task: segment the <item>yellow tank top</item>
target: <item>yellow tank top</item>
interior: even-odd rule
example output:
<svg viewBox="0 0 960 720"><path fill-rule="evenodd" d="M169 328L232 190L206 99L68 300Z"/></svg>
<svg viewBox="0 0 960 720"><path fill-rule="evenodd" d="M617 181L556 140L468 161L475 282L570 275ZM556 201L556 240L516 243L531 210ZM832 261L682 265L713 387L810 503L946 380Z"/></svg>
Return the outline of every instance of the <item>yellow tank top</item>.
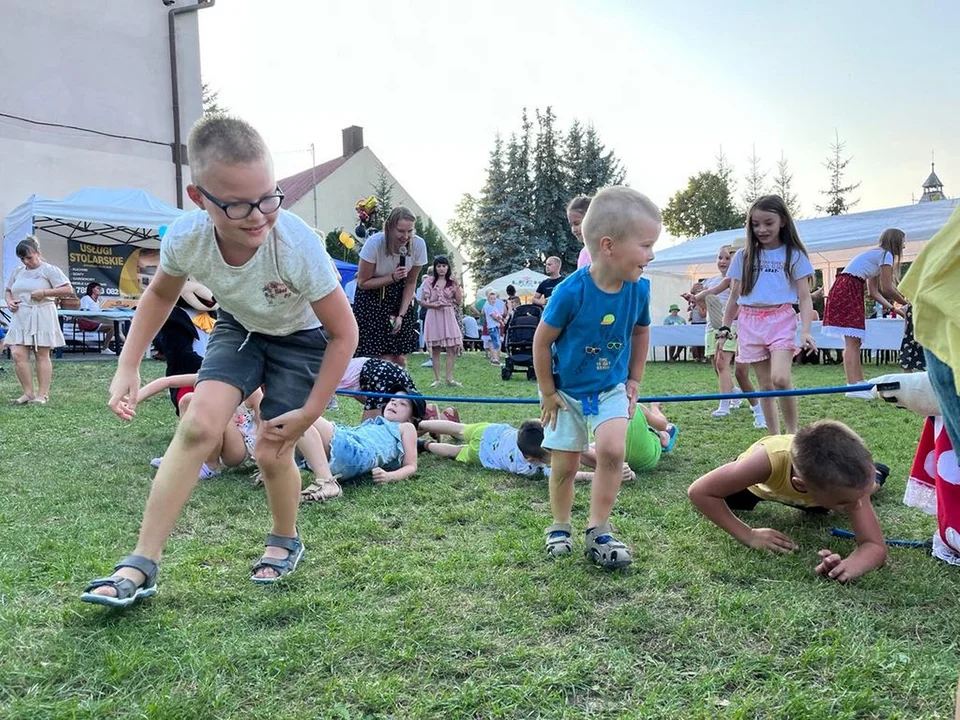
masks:
<svg viewBox="0 0 960 720"><path fill-rule="evenodd" d="M810 507L816 504L808 493L797 490L791 481L792 471L790 452L794 435L777 435L766 437L754 443L737 458L741 460L762 449L767 454L771 467L770 475L764 482L748 487L751 493L765 500L773 501L788 505Z"/></svg>

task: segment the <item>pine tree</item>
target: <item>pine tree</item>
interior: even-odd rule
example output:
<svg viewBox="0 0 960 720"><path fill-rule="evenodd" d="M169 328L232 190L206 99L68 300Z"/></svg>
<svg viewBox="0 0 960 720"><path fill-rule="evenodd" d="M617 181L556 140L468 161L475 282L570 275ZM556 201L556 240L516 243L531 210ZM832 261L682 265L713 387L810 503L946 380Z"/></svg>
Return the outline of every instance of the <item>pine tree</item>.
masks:
<svg viewBox="0 0 960 720"><path fill-rule="evenodd" d="M605 148L592 124L588 124L584 136L584 161L584 182L589 194L593 194L599 189L606 186L622 184L625 177L625 171L612 151L604 152Z"/></svg>
<svg viewBox="0 0 960 720"><path fill-rule="evenodd" d="M799 219L800 207L796 194L792 190L792 183L793 175L789 172L787 159L781 151L781 157L777 164L777 173L773 181L772 191L781 197L786 205L793 219Z"/></svg>
<svg viewBox="0 0 960 720"><path fill-rule="evenodd" d="M719 153L716 157L716 168L715 173L725 185L727 187L730 197L734 197L737 183L734 174L734 170L727 157L724 153L721 145L719 149Z"/></svg>
<svg viewBox="0 0 960 720"><path fill-rule="evenodd" d="M471 193L465 193L461 198L455 209L454 216L448 223L448 234L457 242L460 247L470 251L479 240L478 218L479 202Z"/></svg>
<svg viewBox="0 0 960 720"><path fill-rule="evenodd" d="M503 230L499 244L494 251L497 257L495 265L496 271L488 280L530 265L532 256L530 249L530 239L533 229L533 186L530 176L531 142L531 125L524 109L523 118L523 132L520 138L512 134L508 144L506 168L506 199L503 217Z"/></svg>
<svg viewBox="0 0 960 720"><path fill-rule="evenodd" d="M562 161L566 180L566 187L568 198L572 198L576 196L590 194L592 188L589 187L585 172L584 132L579 120L574 119L565 136Z"/></svg>
<svg viewBox="0 0 960 720"><path fill-rule="evenodd" d="M537 269L552 254L560 257L564 267L574 267L579 248L569 232L565 215L567 184L560 156L560 138L554 126L556 119L549 105L544 112L536 111L538 129L533 164L533 220L528 250L532 266Z"/></svg>
<svg viewBox="0 0 960 720"><path fill-rule="evenodd" d="M384 165L380 162L377 178L375 182L370 184L378 203L378 213L381 224L386 221L387 217L394 207L393 191L396 185L391 179Z"/></svg>
<svg viewBox="0 0 960 720"><path fill-rule="evenodd" d="M505 225L504 218L507 208L507 178L504 163L502 139L498 133L495 139L494 147L490 154L486 181L477 204L475 229L476 233L472 239L464 238L471 258L473 275L478 283L482 284L497 277L498 257Z"/></svg>
<svg viewBox="0 0 960 720"><path fill-rule="evenodd" d="M224 106L220 105L218 100L219 96L219 91L213 90L207 82L202 82L201 88L202 102L202 111L204 115L213 114L220 114L227 113L228 109Z"/></svg>
<svg viewBox="0 0 960 720"><path fill-rule="evenodd" d="M766 180L767 172L760 169L760 160L756 154L755 145L753 147L751 156L747 158L748 166L748 170L744 177L745 181L745 185L742 197L742 201L745 212L749 210L754 201L767 193Z"/></svg>
<svg viewBox="0 0 960 720"><path fill-rule="evenodd" d="M861 200L847 201L846 196L858 188L861 183L843 185L846 169L853 157L843 158L842 153L846 143L839 140L839 133L835 130L835 141L831 146L831 154L823 164L830 172L830 188L820 192L828 198L826 205L816 207L817 211L834 216L846 213Z"/></svg>

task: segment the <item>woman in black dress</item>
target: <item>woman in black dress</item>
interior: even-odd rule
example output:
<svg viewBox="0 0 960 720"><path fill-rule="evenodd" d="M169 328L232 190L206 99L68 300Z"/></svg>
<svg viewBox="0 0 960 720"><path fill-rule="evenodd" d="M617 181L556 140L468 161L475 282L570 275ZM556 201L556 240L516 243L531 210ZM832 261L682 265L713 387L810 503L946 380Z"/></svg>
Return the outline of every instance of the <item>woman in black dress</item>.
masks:
<svg viewBox="0 0 960 720"><path fill-rule="evenodd" d="M425 241L414 234L415 218L412 212L403 207L396 207L389 215L384 225L384 231L372 235L363 245L356 279L357 287L353 308L359 330L360 338L356 353L356 357L378 357L405 367L407 354L417 350L419 331L413 300L420 272L427 262L427 253Z"/></svg>

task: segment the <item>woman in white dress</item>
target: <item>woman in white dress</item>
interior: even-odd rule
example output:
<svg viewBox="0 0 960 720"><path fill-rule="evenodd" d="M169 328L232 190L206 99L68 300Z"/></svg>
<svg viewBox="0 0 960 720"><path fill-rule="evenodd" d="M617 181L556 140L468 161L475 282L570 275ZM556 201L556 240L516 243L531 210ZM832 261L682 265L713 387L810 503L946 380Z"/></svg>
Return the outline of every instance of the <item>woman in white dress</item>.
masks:
<svg viewBox="0 0 960 720"><path fill-rule="evenodd" d="M72 296L73 289L66 276L59 268L43 261L36 238L29 236L16 245L16 254L23 264L14 270L4 290L4 297L12 315L6 342L11 348L15 371L24 394L11 402L16 405L45 404L48 398L52 374L51 349L66 344L58 320L55 298ZM34 352L38 387L35 393L29 353Z"/></svg>

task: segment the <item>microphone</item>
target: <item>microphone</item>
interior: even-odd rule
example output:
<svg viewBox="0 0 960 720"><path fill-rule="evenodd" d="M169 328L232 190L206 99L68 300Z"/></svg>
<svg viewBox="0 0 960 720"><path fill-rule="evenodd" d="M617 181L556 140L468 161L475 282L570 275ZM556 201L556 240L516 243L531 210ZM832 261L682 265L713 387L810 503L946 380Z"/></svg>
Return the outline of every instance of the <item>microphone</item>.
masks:
<svg viewBox="0 0 960 720"><path fill-rule="evenodd" d="M404 244L405 245L401 245L398 251L400 257L399 260L399 267L405 267L406 261L406 257L409 251L408 245Z"/></svg>

